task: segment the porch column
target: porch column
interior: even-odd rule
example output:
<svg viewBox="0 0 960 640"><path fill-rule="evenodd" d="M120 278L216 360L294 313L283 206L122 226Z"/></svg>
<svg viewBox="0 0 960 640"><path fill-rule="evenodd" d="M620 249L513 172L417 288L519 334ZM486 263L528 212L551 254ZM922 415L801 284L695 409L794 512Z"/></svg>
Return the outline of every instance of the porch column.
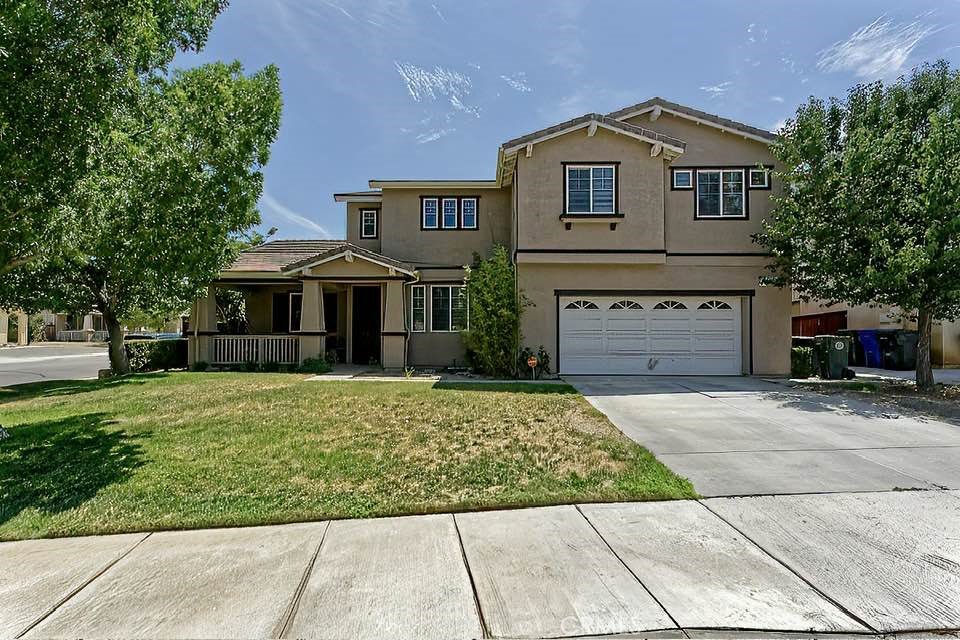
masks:
<svg viewBox="0 0 960 640"><path fill-rule="evenodd" d="M302 304L300 334L300 348L299 358L301 363L308 358L324 357L325 353L325 339L326 335L322 291L320 280L304 280L302 284Z"/></svg>
<svg viewBox="0 0 960 640"><path fill-rule="evenodd" d="M18 313L18 345L27 345L29 342L29 315L22 311Z"/></svg>
<svg viewBox="0 0 960 640"><path fill-rule="evenodd" d="M217 312L215 287L211 284L207 289L206 296L195 301L191 308L190 325L190 334L188 338L188 364L192 366L195 362L202 361L209 362L211 357L210 338L218 333L217 328Z"/></svg>
<svg viewBox="0 0 960 640"><path fill-rule="evenodd" d="M6 345L8 342L9 320L9 316L8 312L4 310L0 310L0 346Z"/></svg>
<svg viewBox="0 0 960 640"><path fill-rule="evenodd" d="M88 313L84 316L83 321L82 328L85 333L84 339L87 341L92 341L94 332L93 321L93 317L92 313Z"/></svg>
<svg viewBox="0 0 960 640"><path fill-rule="evenodd" d="M407 334L405 325L404 302L404 291L403 282L399 280L391 280L386 283L384 299L384 308L382 326L382 363L384 368L400 369L406 366L405 350Z"/></svg>

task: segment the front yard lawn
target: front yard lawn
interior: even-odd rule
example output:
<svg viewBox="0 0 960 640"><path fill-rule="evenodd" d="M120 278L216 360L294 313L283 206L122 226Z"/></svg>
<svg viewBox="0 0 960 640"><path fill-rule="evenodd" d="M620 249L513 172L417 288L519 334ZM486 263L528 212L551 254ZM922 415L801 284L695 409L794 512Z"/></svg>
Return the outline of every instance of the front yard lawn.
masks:
<svg viewBox="0 0 960 640"><path fill-rule="evenodd" d="M625 437L579 395L566 385L438 385L422 382L308 382L296 374L174 373L134 376L108 381L39 383L0 390L0 422L11 436L0 441L0 540L161 529L248 525L334 518L359 517L576 502L694 498L693 487L657 461L650 453Z"/></svg>

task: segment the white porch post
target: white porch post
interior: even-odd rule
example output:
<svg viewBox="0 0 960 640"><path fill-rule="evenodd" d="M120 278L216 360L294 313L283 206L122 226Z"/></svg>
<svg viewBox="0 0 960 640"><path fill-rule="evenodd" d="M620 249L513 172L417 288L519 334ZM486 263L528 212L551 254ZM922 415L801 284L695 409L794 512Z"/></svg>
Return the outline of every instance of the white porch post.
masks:
<svg viewBox="0 0 960 640"><path fill-rule="evenodd" d="M300 348L299 358L301 363L308 358L321 357L325 355L325 340L326 334L321 281L313 279L305 279L302 283L302 303L300 333Z"/></svg>
<svg viewBox="0 0 960 640"><path fill-rule="evenodd" d="M92 341L94 332L93 319L92 313L88 313L84 316L83 321L82 328L85 333L84 339L87 341Z"/></svg>
<svg viewBox="0 0 960 640"><path fill-rule="evenodd" d="M9 320L9 316L8 312L4 310L0 310L0 346L6 345L8 342Z"/></svg>
<svg viewBox="0 0 960 640"><path fill-rule="evenodd" d="M188 340L188 364L192 365L199 361L209 361L211 356L210 347L210 337L217 334L217 312L215 292L215 286L209 285L206 296L195 301L191 308L190 325L190 334Z"/></svg>
<svg viewBox="0 0 960 640"><path fill-rule="evenodd" d="M29 315L21 311L18 314L18 345L27 345L29 342Z"/></svg>
<svg viewBox="0 0 960 640"><path fill-rule="evenodd" d="M404 289L402 280L388 280L385 286L384 307L382 325L382 363L385 368L402 368L406 366L405 355L406 351L405 344L407 336L405 324L404 301Z"/></svg>

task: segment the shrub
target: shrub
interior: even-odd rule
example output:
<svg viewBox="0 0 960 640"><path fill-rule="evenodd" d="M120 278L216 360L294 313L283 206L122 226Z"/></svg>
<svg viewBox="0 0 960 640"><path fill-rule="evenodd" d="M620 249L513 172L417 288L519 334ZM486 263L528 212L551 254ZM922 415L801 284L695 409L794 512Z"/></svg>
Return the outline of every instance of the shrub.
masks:
<svg viewBox="0 0 960 640"><path fill-rule="evenodd" d="M141 372L187 368L187 340L183 339L176 340L147 340L126 342L125 347L131 372Z"/></svg>
<svg viewBox="0 0 960 640"><path fill-rule="evenodd" d="M517 351L520 341L520 321L523 308L527 303L522 293L517 290L515 270L505 246L497 245L493 249L489 258L485 260L478 259L472 267L467 267L465 281L468 296L470 329L462 334L471 366L487 374L497 376L514 376L517 372Z"/></svg>
<svg viewBox="0 0 960 640"><path fill-rule="evenodd" d="M193 371L200 372L206 371L209 367L209 363L205 361L197 361L193 364L192 369Z"/></svg>
<svg viewBox="0 0 960 640"><path fill-rule="evenodd" d="M815 370L814 361L814 350L810 347L793 347L791 350L791 377L796 378L808 378L812 376Z"/></svg>
<svg viewBox="0 0 960 640"><path fill-rule="evenodd" d="M330 364L325 359L316 357L318 358L306 358L300 366L299 371L303 373L310 373L317 374L328 373L332 368Z"/></svg>
<svg viewBox="0 0 960 640"><path fill-rule="evenodd" d="M29 318L29 338L30 342L45 342L47 339L46 325L42 316L37 315Z"/></svg>

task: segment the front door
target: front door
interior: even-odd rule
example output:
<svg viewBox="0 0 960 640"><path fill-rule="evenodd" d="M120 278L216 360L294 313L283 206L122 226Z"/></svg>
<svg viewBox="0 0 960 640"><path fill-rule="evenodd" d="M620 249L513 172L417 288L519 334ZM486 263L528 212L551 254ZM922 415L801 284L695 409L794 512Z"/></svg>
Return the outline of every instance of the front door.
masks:
<svg viewBox="0 0 960 640"><path fill-rule="evenodd" d="M352 352L354 364L367 365L380 363L381 329L381 288L377 286L353 286Z"/></svg>

